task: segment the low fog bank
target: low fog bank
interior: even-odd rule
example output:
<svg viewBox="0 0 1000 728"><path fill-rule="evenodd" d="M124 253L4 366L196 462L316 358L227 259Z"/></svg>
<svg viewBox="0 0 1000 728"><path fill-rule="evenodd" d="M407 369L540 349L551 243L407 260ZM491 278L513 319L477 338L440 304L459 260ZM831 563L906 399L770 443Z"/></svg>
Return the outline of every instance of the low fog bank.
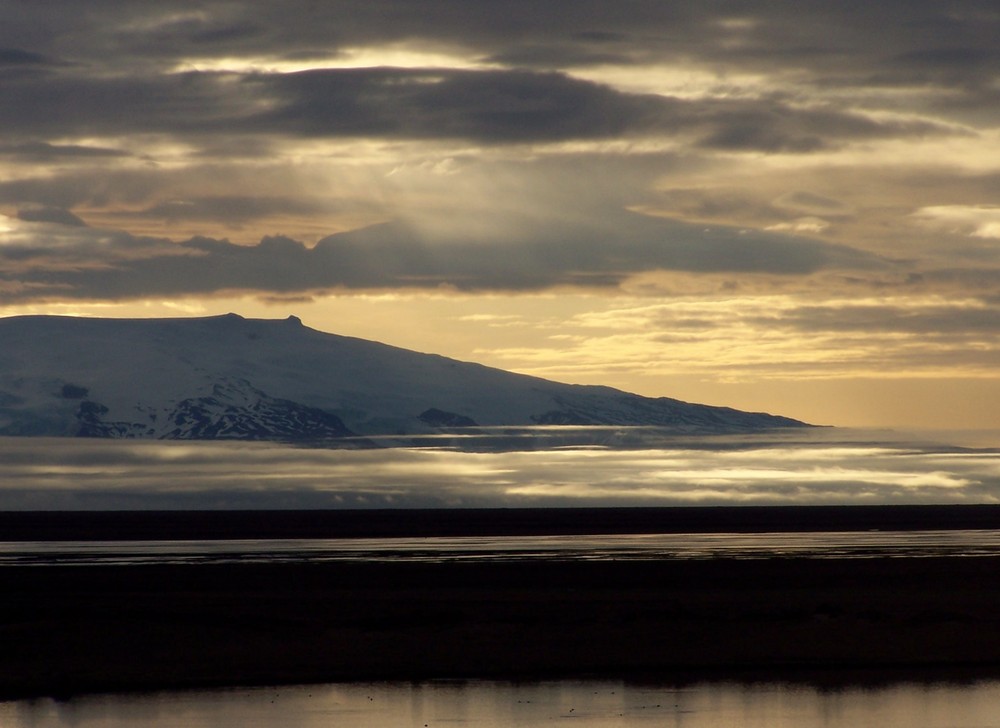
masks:
<svg viewBox="0 0 1000 728"><path fill-rule="evenodd" d="M988 446L996 433L921 433L877 432L824 428L756 436L671 437L643 428L551 428L543 432L482 431L367 450L331 450L270 443L84 440L0 437L0 510L75 510L552 507L731 505L970 504L1000 502L1000 449Z"/></svg>

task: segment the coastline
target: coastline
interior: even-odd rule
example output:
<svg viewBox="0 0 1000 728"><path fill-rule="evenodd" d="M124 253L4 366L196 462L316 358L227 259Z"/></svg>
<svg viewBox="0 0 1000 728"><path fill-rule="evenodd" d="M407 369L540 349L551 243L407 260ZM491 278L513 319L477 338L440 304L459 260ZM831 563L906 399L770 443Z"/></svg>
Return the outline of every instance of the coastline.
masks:
<svg viewBox="0 0 1000 728"><path fill-rule="evenodd" d="M824 560L785 559L645 562L239 565L116 567L19 567L0 570L0 697L67 696L79 693L371 680L582 678L592 676L644 679L658 676L736 678L874 671L920 670L945 677L956 673L997 674L1000 667L1000 558L963 558Z"/></svg>
<svg viewBox="0 0 1000 728"><path fill-rule="evenodd" d="M244 510L0 511L0 541L174 540L194 539L381 538L404 537L707 533L817 532L827 531L1000 529L1000 504L960 505L740 506L405 509L281 510Z"/></svg>

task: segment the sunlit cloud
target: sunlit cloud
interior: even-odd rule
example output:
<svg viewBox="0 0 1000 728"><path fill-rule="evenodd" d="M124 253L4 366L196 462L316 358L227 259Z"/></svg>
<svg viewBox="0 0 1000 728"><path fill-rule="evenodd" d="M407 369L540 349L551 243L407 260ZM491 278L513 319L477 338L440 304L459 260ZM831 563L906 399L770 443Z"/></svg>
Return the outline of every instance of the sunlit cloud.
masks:
<svg viewBox="0 0 1000 728"><path fill-rule="evenodd" d="M785 231L795 233L801 233L810 234L821 233L829 227L829 223L819 218L813 217L805 217L784 223L777 223L764 228L768 230Z"/></svg>
<svg viewBox="0 0 1000 728"><path fill-rule="evenodd" d="M756 99L771 93L775 89L776 79L772 76L728 70L721 72L717 69L705 68L682 64L654 64L631 66L607 65L574 69L571 73L578 78L606 84L628 93L646 93L692 100L715 98L733 98Z"/></svg>
<svg viewBox="0 0 1000 728"><path fill-rule="evenodd" d="M991 205L966 206L959 205L925 206L913 215L933 226L942 227L956 233L982 238L1000 238L1000 207Z"/></svg>
<svg viewBox="0 0 1000 728"><path fill-rule="evenodd" d="M768 378L799 379L848 377L949 377L959 368L968 376L992 377L1000 357L996 336L1000 318L994 304L976 299L924 297L833 299L821 301L806 297L769 295L720 298L688 297L665 303L635 301L633 306L605 305L569 318L553 329L546 346L537 344L530 348L481 348L479 353L512 363L523 372L544 376L574 378L617 369L660 376L691 374L727 381Z"/></svg>
<svg viewBox="0 0 1000 728"><path fill-rule="evenodd" d="M379 46L341 47L335 54L298 59L279 56L248 56L188 58L180 61L170 70L175 73L203 72L254 73L293 73L312 70L333 69L356 69L382 67L421 69L479 69L500 68L498 64L486 62L463 53L450 53L444 50L423 49L401 43Z"/></svg>
<svg viewBox="0 0 1000 728"><path fill-rule="evenodd" d="M82 440L53 442L28 438L1 440L0 504L4 509L136 507L140 508L505 506L558 505L665 505L747 503L817 504L822 503L984 503L1000 501L1000 457L995 450L965 450L903 440L857 445L821 431L794 444L771 438L749 438L672 441L653 431L628 434L638 447L622 449L589 448L492 451L395 448L364 451L308 449L257 443L121 442Z"/></svg>

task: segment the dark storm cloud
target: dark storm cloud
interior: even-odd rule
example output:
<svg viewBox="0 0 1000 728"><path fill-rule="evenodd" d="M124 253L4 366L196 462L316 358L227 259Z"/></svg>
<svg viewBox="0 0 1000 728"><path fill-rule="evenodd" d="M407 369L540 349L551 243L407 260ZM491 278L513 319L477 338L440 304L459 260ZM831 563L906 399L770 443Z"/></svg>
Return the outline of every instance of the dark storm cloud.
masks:
<svg viewBox="0 0 1000 728"><path fill-rule="evenodd" d="M551 0L544 2L471 3L464 0L337 0L320 4L306 0L198 3L197 7L181 0L141 3L124 0L88 2L86 13L75 12L79 5L68 0L54 0L42 4L24 3L9 12L0 44L90 60L101 58L101 49L113 57L185 56L198 49L206 56L226 57L244 49L282 55L416 39L480 49L485 57L531 60L533 49L554 48L543 60L549 65L559 49L569 58L611 54L620 59L648 60L649 56L730 58L762 65L781 57L844 66L863 65L872 57L891 59L922 51L931 63L950 48L988 50L994 47L997 6L989 0L886 0L876 3L830 3L823 0L774 0L766 3L741 0L707 0L695 3L666 3L656 0L608 3L603 0Z"/></svg>
<svg viewBox="0 0 1000 728"><path fill-rule="evenodd" d="M868 80L872 85L931 84L965 91L971 95L987 93L1000 69L1000 52L995 45L991 48L935 45L901 53L887 61L888 70L883 69L872 74Z"/></svg>
<svg viewBox="0 0 1000 728"><path fill-rule="evenodd" d="M185 135L216 127L221 133L224 126L247 112L247 104L239 91L226 88L229 75L200 73L149 75L116 75L112 77L86 77L74 72L47 74L44 78L0 78L0 90L6 101L0 108L0 126L10 133L33 137L94 134L109 135L158 132Z"/></svg>
<svg viewBox="0 0 1000 728"><path fill-rule="evenodd" d="M954 304L923 305L881 304L811 306L805 305L779 315L749 318L753 323L775 328L787 327L803 331L874 334L891 332L913 334L940 339L959 338L981 339L984 334L1000 334L1000 310L994 305L968 305L958 301Z"/></svg>
<svg viewBox="0 0 1000 728"><path fill-rule="evenodd" d="M841 141L906 136L919 136L946 133L943 127L927 122L879 122L863 116L832 109L812 110L796 109L779 101L705 101L697 104L697 121L704 125L708 131L699 142L702 147L750 151L781 152L811 152L835 146Z"/></svg>
<svg viewBox="0 0 1000 728"><path fill-rule="evenodd" d="M651 0L613 3L597 0L497 3L460 0L344 0L316 3L307 0L188 3L175 0L142 4L123 0L87 2L87 13L65 0L5 7L0 21L0 63L30 75L7 74L1 90L5 101L0 123L9 132L44 134L154 130L183 134L193 130L236 131L249 128L277 133L360 134L454 138L501 141L604 137L649 128L692 127L676 101L651 101L549 74L598 66L641 69L658 62L717 74L716 98L724 96L727 74L785 74L792 70L799 89L839 89L849 93L903 87L912 91L902 110L927 109L963 121L997 117L995 77L1000 70L1000 12L991 0L887 0L875 3L833 3L822 0L666 2ZM281 104L268 114L253 106L270 101L230 78L201 74L171 74L169 70L190 60L251 58L262 62L295 59L335 59L360 48L397 44L506 65L510 73L457 74L444 68L441 82L414 89L414 77L403 77L398 88L389 88L386 72L262 79ZM911 129L859 118L841 110L806 111L803 98L763 100L759 106L722 111L709 105L695 135L711 148L770 151L811 151L857 136L913 133Z"/></svg>
<svg viewBox="0 0 1000 728"><path fill-rule="evenodd" d="M28 205L18 210L17 215L18 219L29 222L50 222L64 225L81 227L86 225L83 220L71 212L62 208L37 205Z"/></svg>
<svg viewBox="0 0 1000 728"><path fill-rule="evenodd" d="M247 74L192 72L165 75L80 78L73 73L53 75L45 80L0 79L0 89L7 102L0 109L0 124L12 133L30 137L93 134L159 133L187 136L196 142L198 135L285 135L336 138L468 139L489 143L607 138L647 134L680 134L698 139L703 146L744 150L807 152L855 139L943 133L945 129L930 123L877 121L852 112L833 109L799 109L780 100L691 100L627 93L555 72L430 70L378 68ZM7 146L9 151L59 152L58 147L38 142Z"/></svg>
<svg viewBox="0 0 1000 728"><path fill-rule="evenodd" d="M517 221L476 219L477 224L493 223L497 231L485 233L471 224L429 231L405 222L387 223L322 239L313 249L287 237L266 237L256 246L240 246L221 239L194 238L181 243L88 229L55 237L50 227L27 231L27 242L0 247L0 301L57 298L80 299L127 299L150 295L208 294L236 290L270 293L291 293L325 289L438 288L442 286L467 291L537 290L560 285L594 288L616 287L634 274L655 270L764 273L782 275L805 274L828 268L870 268L882 265L878 259L852 249L813 240L718 227L707 228L633 214L608 212L600 223L526 220L533 229L512 239L504 230Z"/></svg>
<svg viewBox="0 0 1000 728"><path fill-rule="evenodd" d="M656 124L656 117L670 113L657 99L620 93L606 87L554 73L499 72L366 70L316 71L259 78L265 96L279 99L279 109L251 120L252 125L266 129L281 129L316 136L394 136L414 138L466 138L484 141L514 141L586 138L618 136L630 130Z"/></svg>
<svg viewBox="0 0 1000 728"><path fill-rule="evenodd" d="M93 159L124 157L130 154L123 150L103 147L65 144L53 144L35 141L12 144L0 144L0 156L8 157L19 160L42 162L71 159L75 158L88 160Z"/></svg>
<svg viewBox="0 0 1000 728"><path fill-rule="evenodd" d="M19 205L27 203L70 209L80 205L102 206L112 204L134 205L144 203L164 185L164 176L143 172L112 170L89 170L68 172L50 176L38 176L0 181L0 203Z"/></svg>
<svg viewBox="0 0 1000 728"><path fill-rule="evenodd" d="M178 200L169 200L129 213L123 213L121 217L159 218L167 221L206 220L234 223L267 217L276 214L307 215L331 209L332 205L314 200L286 197L225 195L227 196L210 196Z"/></svg>
<svg viewBox="0 0 1000 728"><path fill-rule="evenodd" d="M620 7L595 1L503 4L432 0L414 3L341 1L321 4L245 2L208 4L97 2L81 14L58 2L20 6L0 23L0 63L40 69L37 74L0 77L0 123L9 135L158 133L249 133L463 139L499 142L612 137L637 133L689 133L704 146L720 149L809 152L852 139L941 132L930 123L878 121L840 108L817 108L802 98L725 98L724 79L726 72L754 73L795 68L800 85L859 87L928 84L943 86L956 108L996 97L992 82L1000 65L995 39L1000 19L989 4L891 1L862 6L815 2L735 2L671 3L636 1ZM476 71L375 68L320 70L292 74L172 73L189 59L258 59L335 58L346 50L404 41L416 48L455 50L459 55L513 66L507 69ZM714 99L681 99L630 94L566 75L568 69L604 64L639 68L658 61L715 69L721 81Z"/></svg>
<svg viewBox="0 0 1000 728"><path fill-rule="evenodd" d="M783 274L805 274L829 267L866 268L880 265L876 258L849 248L813 240L721 227L705 227L610 210L575 223L551 219L540 225L528 218L521 229L534 228L530 233L510 238L509 229L519 229L517 216L509 213L494 221L494 236L472 234L473 225L424 231L398 222L328 237L318 244L315 251L337 257L362 280L427 281L466 287L530 288L558 284L616 283L638 272L661 269L700 272L738 271ZM488 222L482 215L475 222ZM451 280L441 280L442 272Z"/></svg>
<svg viewBox="0 0 1000 728"><path fill-rule="evenodd" d="M0 48L0 68L4 68L30 66L43 66L52 65L52 61L39 54L17 48Z"/></svg>
<svg viewBox="0 0 1000 728"><path fill-rule="evenodd" d="M329 237L312 249L276 236L250 247L204 237L178 244L120 233L88 236L24 234L0 247L0 281L10 301L23 297L129 298L149 294L255 290L271 296L326 288L453 287L466 290L533 290L557 285L616 286L634 274L656 270L794 275L880 265L874 256L821 241L654 219L625 212L624 207L654 209L657 189L678 204L663 208L692 219L742 220L767 225L801 214L843 219L860 215L854 199L809 180L766 187L766 200L752 190L717 191L725 176L659 183L671 170L651 171L646 139L702 162L733 159L729 153L814 154L862 141L966 134L945 121L996 118L1000 17L995 2L919 0L849 3L808 0L674 2L581 0L497 3L462 0L374 0L209 2L92 0L82 12L77 2L7 3L0 14L0 159L5 165L0 201L30 222L71 227L83 217L154 226L185 221L238 224L282 215L302 217L296 236L314 235L317 214L347 210L337 230L364 218L401 221ZM452 187L415 174L395 187L384 174L407 161L386 150L357 176L368 207L350 197L354 178L327 183L344 169L332 152L324 173L303 172L298 185L285 185L302 168L303 139L364 139L435 142L397 146L440 158L470 155L480 179L503 176L499 151L484 146L539 145L514 191L462 185L473 176L455 176ZM586 168L572 182L545 176L547 144L581 140L636 142L627 152ZM393 47L438 54L432 68L393 67L375 51ZM425 202L448 224L407 223ZM317 59L315 70L277 73L279 61ZM368 49L367 68L330 67ZM545 186L565 185L564 200L537 194ZM471 203L494 207L485 220L472 220ZM871 206L887 208L886 192L875 190ZM351 161L354 171L369 163L362 148ZM267 170L240 164L272 157Z"/></svg>

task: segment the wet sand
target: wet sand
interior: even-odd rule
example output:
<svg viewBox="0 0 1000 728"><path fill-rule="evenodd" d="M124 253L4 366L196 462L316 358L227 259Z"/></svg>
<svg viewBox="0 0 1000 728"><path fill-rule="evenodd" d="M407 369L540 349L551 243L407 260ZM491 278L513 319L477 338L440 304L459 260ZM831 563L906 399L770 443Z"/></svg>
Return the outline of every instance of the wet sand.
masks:
<svg viewBox="0 0 1000 728"><path fill-rule="evenodd" d="M854 671L925 671L935 675L1000 673L1000 558L928 558L833 560L800 559L621 562L247 564L187 566L11 567L0 571L0 696L68 695L80 692L382 679L614 677L663 678L831 675Z"/></svg>

